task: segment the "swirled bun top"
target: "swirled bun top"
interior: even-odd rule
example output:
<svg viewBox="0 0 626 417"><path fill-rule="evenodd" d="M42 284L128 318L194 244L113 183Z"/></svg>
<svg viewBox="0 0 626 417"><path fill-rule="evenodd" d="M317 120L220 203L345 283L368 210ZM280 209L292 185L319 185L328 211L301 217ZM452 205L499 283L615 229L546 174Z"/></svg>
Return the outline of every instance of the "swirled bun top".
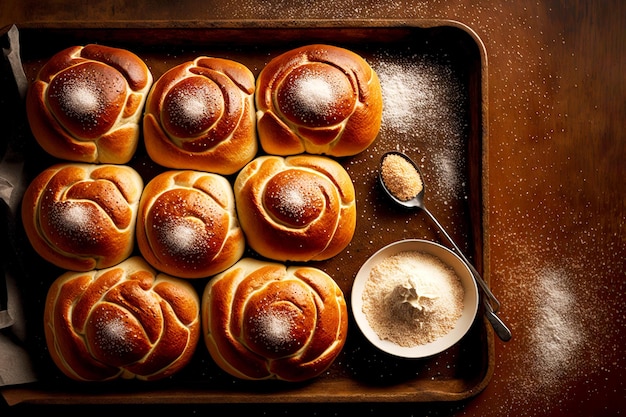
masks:
<svg viewBox="0 0 626 417"><path fill-rule="evenodd" d="M343 348L347 335L348 321L346 304L342 291L331 277L321 270L311 267L285 265L244 258L232 267L215 277L207 284L202 299L203 338L214 361L224 370L234 376L242 379L257 380L274 378L289 381L303 381L316 377L329 368Z"/></svg>
<svg viewBox="0 0 626 417"><path fill-rule="evenodd" d="M352 51L329 45L314 44L291 50L272 59L262 70L257 79L256 101L259 139L262 147L267 153L277 155L290 155L302 153L321 154L338 157L354 155L366 149L377 137L382 122L382 91L377 74L363 58Z"/></svg>
<svg viewBox="0 0 626 417"><path fill-rule="evenodd" d="M61 163L45 169L31 182L25 192L22 203L22 219L26 234L33 247L44 259L61 268L78 271L86 271L96 268L104 268L112 266L126 259L133 251L138 206L143 187L143 180L135 170L125 165L104 165L73 163Z"/></svg>
<svg viewBox="0 0 626 417"><path fill-rule="evenodd" d="M137 148L143 107L153 79L148 67L138 56L126 50L99 45L86 45L67 48L53 56L42 68L27 94L27 115L33 135L44 150L55 157L76 162L123 164L129 162Z"/></svg>
<svg viewBox="0 0 626 417"><path fill-rule="evenodd" d="M122 378L128 379L155 380L167 377L179 371L190 361L200 337L200 300L194 288L187 282L155 272L141 257L132 257L118 265L108 269L85 272L67 272L54 281L47 294L44 314L45 336L49 352L54 362L61 371L70 378L81 381L104 381Z"/></svg>
<svg viewBox="0 0 626 417"><path fill-rule="evenodd" d="M304 154L285 158L278 156L262 156L255 159L240 171L235 181L234 190L239 221L250 247L259 254L270 259L282 261L305 261L329 259L344 250L353 237L356 224L356 203L354 186L347 172L339 163L328 157Z"/></svg>
<svg viewBox="0 0 626 417"><path fill-rule="evenodd" d="M177 277L186 278L201 278L216 274L231 266L242 257L245 247L245 239L237 218L233 193L230 183L223 177L217 174L188 170L163 172L151 180L145 187L141 198L137 223L137 244L142 255L156 269Z"/></svg>
<svg viewBox="0 0 626 417"><path fill-rule="evenodd" d="M147 152L154 161L163 166L176 169L191 169L217 173L226 175L235 173L254 157L257 151L256 125L254 105L255 80L250 70L242 64L230 60L210 57L200 57L192 61L181 64L169 70L156 81L148 97L144 119L144 138Z"/></svg>

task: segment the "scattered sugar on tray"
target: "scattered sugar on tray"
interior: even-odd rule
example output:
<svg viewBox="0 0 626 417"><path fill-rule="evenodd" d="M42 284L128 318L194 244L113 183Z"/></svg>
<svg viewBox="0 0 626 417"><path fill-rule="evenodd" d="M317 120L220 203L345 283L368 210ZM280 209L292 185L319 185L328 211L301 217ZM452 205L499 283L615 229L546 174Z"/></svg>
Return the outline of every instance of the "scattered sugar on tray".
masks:
<svg viewBox="0 0 626 417"><path fill-rule="evenodd" d="M412 148L424 154L422 162L428 161L422 167L430 185L432 196L438 196L442 200L452 201L458 198L467 198L463 191L465 184L464 176L466 158L464 145L467 135L467 127L464 121L468 98L461 81L453 70L451 64L436 57L421 54L400 59L380 53L372 64L380 79L383 96L383 123L381 129L382 135L393 137L405 137L412 142Z"/></svg>
<svg viewBox="0 0 626 417"><path fill-rule="evenodd" d="M393 130L399 133L410 133L414 135L419 135L445 128L450 131L460 127L454 123L459 119L456 112L463 110L467 95L463 88L462 84L452 69L451 64L436 57L425 55L417 55L399 59L398 57L381 54L371 63L380 79L383 96L383 128Z"/></svg>
<svg viewBox="0 0 626 417"><path fill-rule="evenodd" d="M453 271L432 255L415 251L406 251L388 257L373 267L366 282L363 294L363 310L370 325L381 339L388 340L401 346L411 347L433 341L443 336L453 329L462 312L464 291L459 279Z"/></svg>

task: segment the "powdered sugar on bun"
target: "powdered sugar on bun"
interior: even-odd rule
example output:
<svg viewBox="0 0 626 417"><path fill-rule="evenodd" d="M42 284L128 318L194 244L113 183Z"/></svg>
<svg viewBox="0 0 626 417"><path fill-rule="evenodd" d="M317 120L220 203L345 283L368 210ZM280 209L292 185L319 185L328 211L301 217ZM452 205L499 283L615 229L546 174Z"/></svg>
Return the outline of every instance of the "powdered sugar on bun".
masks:
<svg viewBox="0 0 626 417"><path fill-rule="evenodd" d="M281 261L305 261L329 259L344 250L353 237L356 224L356 203L354 187L351 178L342 166L333 159L324 156L304 154L290 157L270 156L258 157L241 170L235 181L234 189L239 220L249 246L264 257Z"/></svg>
<svg viewBox="0 0 626 417"><path fill-rule="evenodd" d="M98 45L87 45L68 48L54 55L42 68L27 94L27 113L32 132L41 147L55 157L78 162L123 164L129 162L137 147L139 136L139 127L145 100L152 83L152 76L145 63L137 56L126 50Z"/></svg>
<svg viewBox="0 0 626 417"><path fill-rule="evenodd" d="M50 167L39 174L31 183L25 192L22 204L22 219L27 236L33 247L44 259L64 269L83 271L113 266L127 258L131 253L134 247L137 210L144 181L134 169L123 165L105 165L70 163L64 163Z"/></svg>
<svg viewBox="0 0 626 417"><path fill-rule="evenodd" d="M230 60L211 57L199 57L192 61L181 64L169 70L155 82L147 100L144 121L144 138L147 152L154 161L163 166L175 169L185 168L227 175L235 173L254 157L257 151L256 125L254 105L255 80L252 72L242 64Z"/></svg>
<svg viewBox="0 0 626 417"><path fill-rule="evenodd" d="M189 170L163 172L147 184L141 198L137 226L137 239L138 247L145 259L154 267L171 275L184 278L204 278L222 271L229 267L242 257L245 246L245 240L237 219L233 192L229 182L222 176L215 174Z"/></svg>
<svg viewBox="0 0 626 417"><path fill-rule="evenodd" d="M382 90L376 73L362 57L351 51L333 46L316 44L290 50L272 59L262 70L257 79L256 103L259 141L267 153L277 155L292 155L301 153L324 154L337 157L354 155L366 149L377 137L382 122Z"/></svg>
<svg viewBox="0 0 626 417"><path fill-rule="evenodd" d="M342 291L332 278L320 269L304 266L289 266L247 258L243 258L230 268L212 279L205 288L201 305L204 341L213 359L223 370L238 378L251 380L274 379L297 382L317 377L330 367L341 351L347 338L348 322L347 307Z"/></svg>
<svg viewBox="0 0 626 417"><path fill-rule="evenodd" d="M140 257L134 256L111 268L82 272L66 272L53 282L47 294L44 312L44 327L48 350L54 362L66 376L79 381L105 381L122 378L126 379L155 380L162 379L172 375L188 364L194 354L200 335L200 300L195 290L188 282L156 272Z"/></svg>

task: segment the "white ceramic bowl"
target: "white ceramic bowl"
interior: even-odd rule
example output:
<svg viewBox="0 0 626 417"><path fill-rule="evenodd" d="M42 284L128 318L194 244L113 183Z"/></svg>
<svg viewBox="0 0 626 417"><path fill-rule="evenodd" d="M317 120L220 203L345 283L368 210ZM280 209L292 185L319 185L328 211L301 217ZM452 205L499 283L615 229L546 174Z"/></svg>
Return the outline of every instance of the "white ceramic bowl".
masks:
<svg viewBox="0 0 626 417"><path fill-rule="evenodd" d="M473 323L477 313L479 299L478 288L469 269L458 255L442 245L430 241L418 239L408 239L392 243L375 252L363 265L358 272L353 283L351 298L352 311L358 326L367 339L375 346L386 353L399 357L416 359L428 357L444 351L458 342L467 332ZM362 309L363 304L362 295L372 267L389 257L403 251L417 251L436 256L445 264L452 268L459 278L464 289L464 309L454 328L447 334L431 342L411 347L404 347L390 341L380 339L370 325Z"/></svg>

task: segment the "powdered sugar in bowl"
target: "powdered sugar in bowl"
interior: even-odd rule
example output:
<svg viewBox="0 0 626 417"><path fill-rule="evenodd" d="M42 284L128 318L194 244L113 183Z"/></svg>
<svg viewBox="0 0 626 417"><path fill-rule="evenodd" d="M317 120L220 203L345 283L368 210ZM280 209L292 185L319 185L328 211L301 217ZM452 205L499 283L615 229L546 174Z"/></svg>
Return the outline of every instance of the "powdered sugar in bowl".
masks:
<svg viewBox="0 0 626 417"><path fill-rule="evenodd" d="M394 356L409 358L420 358L432 356L453 346L466 334L476 317L479 299L478 288L468 267L454 252L437 243L419 239L408 239L389 244L376 252L365 262L356 275L351 293L351 305L357 325L368 340L379 349Z"/></svg>

